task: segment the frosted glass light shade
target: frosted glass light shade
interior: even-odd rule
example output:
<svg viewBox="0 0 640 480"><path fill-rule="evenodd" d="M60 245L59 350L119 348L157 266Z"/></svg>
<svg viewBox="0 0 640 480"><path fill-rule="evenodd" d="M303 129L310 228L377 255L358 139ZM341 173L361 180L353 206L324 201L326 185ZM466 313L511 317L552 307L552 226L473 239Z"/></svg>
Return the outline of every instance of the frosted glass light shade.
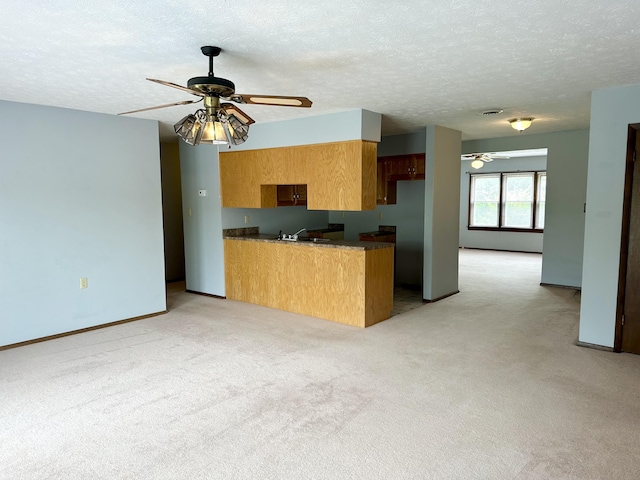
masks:
<svg viewBox="0 0 640 480"><path fill-rule="evenodd" d="M518 117L520 118L516 118L509 120L509 122L514 129L519 131L521 132L525 130L530 127L534 118L528 117Z"/></svg>

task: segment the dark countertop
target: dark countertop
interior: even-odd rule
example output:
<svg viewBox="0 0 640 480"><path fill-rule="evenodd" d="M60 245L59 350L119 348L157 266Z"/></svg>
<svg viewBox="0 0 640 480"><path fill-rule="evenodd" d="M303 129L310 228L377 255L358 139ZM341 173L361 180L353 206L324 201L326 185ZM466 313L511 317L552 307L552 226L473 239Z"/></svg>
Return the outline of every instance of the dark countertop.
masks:
<svg viewBox="0 0 640 480"><path fill-rule="evenodd" d="M376 230L378 231L364 232L359 233L359 235L379 236L382 236L395 235L395 232Z"/></svg>
<svg viewBox="0 0 640 480"><path fill-rule="evenodd" d="M394 247L392 243L380 242L366 242L356 241L334 240L314 242L312 241L295 241L277 240L277 234L260 234L238 235L231 235L225 234L222 238L232 240L255 241L262 242L288 244L297 247L305 247L336 248L356 250L369 250Z"/></svg>

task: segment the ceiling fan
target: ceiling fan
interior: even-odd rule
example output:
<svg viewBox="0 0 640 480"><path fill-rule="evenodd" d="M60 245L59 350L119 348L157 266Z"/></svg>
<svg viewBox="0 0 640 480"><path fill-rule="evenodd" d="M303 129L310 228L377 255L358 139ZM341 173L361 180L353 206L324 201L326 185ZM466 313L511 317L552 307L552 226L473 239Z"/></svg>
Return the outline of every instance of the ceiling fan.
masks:
<svg viewBox="0 0 640 480"><path fill-rule="evenodd" d="M306 108L311 107L312 103L307 97L243 94L235 94L235 84L229 80L214 76L213 69L213 59L221 53L221 48L213 46L203 46L200 51L209 58L209 68L208 75L204 77L194 77L188 80L187 87L166 81L149 78L147 80L184 91L200 98L196 100L188 100L124 112L118 115L123 115L174 106L191 104L203 101L205 108L197 110L194 114L188 115L174 125L175 132L186 142L192 145L205 144L242 144L248 137L248 126L256 122L237 106L230 103L221 103L220 99L242 104L300 107Z"/></svg>
<svg viewBox="0 0 640 480"><path fill-rule="evenodd" d="M461 156L461 160L471 160L471 166L475 169L479 169L483 167L485 163L489 163L495 159L509 159L510 157L493 153L474 153L472 154L466 154Z"/></svg>

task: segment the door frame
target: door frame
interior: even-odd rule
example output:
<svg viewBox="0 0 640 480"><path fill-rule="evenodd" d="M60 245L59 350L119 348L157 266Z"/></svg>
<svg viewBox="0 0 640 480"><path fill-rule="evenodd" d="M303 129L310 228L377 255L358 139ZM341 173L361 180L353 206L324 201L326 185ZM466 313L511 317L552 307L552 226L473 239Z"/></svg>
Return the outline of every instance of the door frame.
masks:
<svg viewBox="0 0 640 480"><path fill-rule="evenodd" d="M623 207L620 254L619 273L615 328L614 344L613 348L614 352L622 352L622 343L623 327L622 320L625 303L625 296L627 272L627 266L629 243L629 235L631 215L631 206L634 166L634 156L636 149L636 142L640 134L640 124L631 124L628 126L627 149L625 172L624 194Z"/></svg>

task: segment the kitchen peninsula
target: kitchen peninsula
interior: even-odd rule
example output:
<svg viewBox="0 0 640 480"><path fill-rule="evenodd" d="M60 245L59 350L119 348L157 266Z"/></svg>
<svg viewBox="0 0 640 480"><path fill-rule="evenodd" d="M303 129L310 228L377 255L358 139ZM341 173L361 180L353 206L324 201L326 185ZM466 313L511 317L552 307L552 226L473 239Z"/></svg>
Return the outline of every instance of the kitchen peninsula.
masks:
<svg viewBox="0 0 640 480"><path fill-rule="evenodd" d="M277 239L276 235L247 234L243 229L225 231L224 242L225 281L227 298L316 317L355 326L366 327L389 318L393 303L394 245L389 243L334 240L291 242Z"/></svg>

